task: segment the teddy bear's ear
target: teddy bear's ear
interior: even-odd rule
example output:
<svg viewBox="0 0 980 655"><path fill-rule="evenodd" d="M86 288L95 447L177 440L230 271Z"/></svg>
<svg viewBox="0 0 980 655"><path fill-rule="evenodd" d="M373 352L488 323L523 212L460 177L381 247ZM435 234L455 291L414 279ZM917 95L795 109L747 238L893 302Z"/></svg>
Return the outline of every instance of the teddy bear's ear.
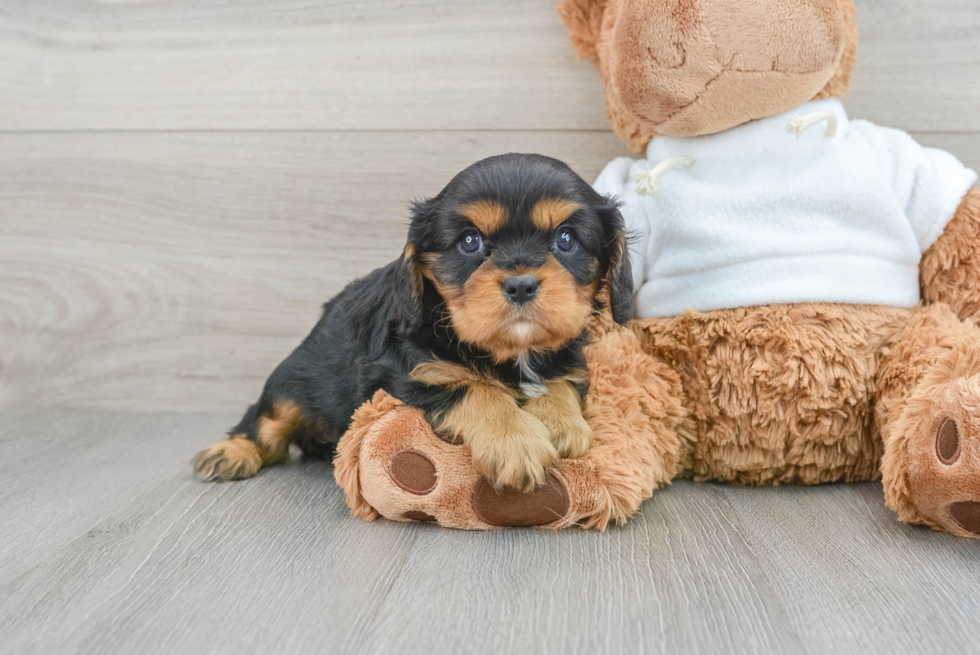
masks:
<svg viewBox="0 0 980 655"><path fill-rule="evenodd" d="M599 40L603 16L607 0L562 0L558 7L559 13L569 30L570 38L580 57L597 60L597 44Z"/></svg>
<svg viewBox="0 0 980 655"><path fill-rule="evenodd" d="M600 71L604 80L608 73L608 62L600 62L598 46L609 0L561 0L558 10L569 31L570 40L582 59L589 58ZM642 125L623 108L611 85L606 83L606 95L609 117L612 122L614 131L624 140L634 152L640 153L645 151L647 145L654 135L654 131L647 126Z"/></svg>
<svg viewBox="0 0 980 655"><path fill-rule="evenodd" d="M858 45L858 24L857 9L853 0L837 0L842 12L844 24L843 36L844 44L843 52L836 72L814 99L839 98L846 97L851 91L851 80L856 64Z"/></svg>

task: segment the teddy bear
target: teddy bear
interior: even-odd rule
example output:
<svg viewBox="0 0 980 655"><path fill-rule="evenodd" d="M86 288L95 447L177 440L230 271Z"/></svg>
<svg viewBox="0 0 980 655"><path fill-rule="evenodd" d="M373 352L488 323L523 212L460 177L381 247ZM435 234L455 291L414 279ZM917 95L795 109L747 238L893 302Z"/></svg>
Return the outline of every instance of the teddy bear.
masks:
<svg viewBox="0 0 980 655"><path fill-rule="evenodd" d="M857 9L850 0L565 0L558 8L580 55L593 61L603 80L612 128L642 158L611 161L596 180L597 191L618 197L631 237L636 316L626 328L613 323L608 311L596 313L586 354L591 385L582 410L596 437L586 456L558 463L543 486L527 494L492 486L474 472L467 447L440 440L419 412L381 391L358 410L335 456L335 474L356 517L430 522L469 530L513 526L605 528L628 519L654 491L678 477L746 485L808 484L882 479L886 504L903 520L966 537L980 537L980 239L980 195L976 175L947 153L917 145L907 134L848 117L839 99L848 94L857 51Z"/></svg>

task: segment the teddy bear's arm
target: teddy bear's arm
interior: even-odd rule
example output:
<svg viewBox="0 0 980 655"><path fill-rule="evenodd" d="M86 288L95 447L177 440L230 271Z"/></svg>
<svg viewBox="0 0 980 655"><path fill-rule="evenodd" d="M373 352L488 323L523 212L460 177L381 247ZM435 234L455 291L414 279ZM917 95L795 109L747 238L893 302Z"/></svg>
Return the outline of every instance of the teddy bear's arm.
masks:
<svg viewBox="0 0 980 655"><path fill-rule="evenodd" d="M972 318L980 320L980 187L973 187L962 200L954 216L936 242L924 253L920 266L920 281L923 300L929 303L946 303L962 319Z"/></svg>

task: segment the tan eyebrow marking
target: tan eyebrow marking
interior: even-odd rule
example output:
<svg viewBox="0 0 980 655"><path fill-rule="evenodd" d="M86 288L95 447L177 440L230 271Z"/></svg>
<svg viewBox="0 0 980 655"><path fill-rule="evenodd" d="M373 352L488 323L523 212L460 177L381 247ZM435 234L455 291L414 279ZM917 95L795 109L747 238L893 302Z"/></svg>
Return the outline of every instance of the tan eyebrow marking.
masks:
<svg viewBox="0 0 980 655"><path fill-rule="evenodd" d="M495 201L485 200L480 200L460 207L460 213L467 218L484 234L490 234L500 229L507 224L509 217L507 209Z"/></svg>
<svg viewBox="0 0 980 655"><path fill-rule="evenodd" d="M549 230L555 228L568 218L570 215L580 208L580 204L564 199L555 198L538 201L531 210L531 220L540 230Z"/></svg>

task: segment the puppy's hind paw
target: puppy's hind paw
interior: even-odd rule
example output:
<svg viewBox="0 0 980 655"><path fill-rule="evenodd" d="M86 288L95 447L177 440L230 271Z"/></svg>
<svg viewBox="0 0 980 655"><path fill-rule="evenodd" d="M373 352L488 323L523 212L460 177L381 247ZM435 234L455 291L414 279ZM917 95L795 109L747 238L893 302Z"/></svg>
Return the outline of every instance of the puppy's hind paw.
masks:
<svg viewBox="0 0 980 655"><path fill-rule="evenodd" d="M245 438L230 438L217 443L199 452L193 462L194 471L201 480L208 481L226 481L246 479L254 476L262 466L262 459L258 448L255 443Z"/></svg>

